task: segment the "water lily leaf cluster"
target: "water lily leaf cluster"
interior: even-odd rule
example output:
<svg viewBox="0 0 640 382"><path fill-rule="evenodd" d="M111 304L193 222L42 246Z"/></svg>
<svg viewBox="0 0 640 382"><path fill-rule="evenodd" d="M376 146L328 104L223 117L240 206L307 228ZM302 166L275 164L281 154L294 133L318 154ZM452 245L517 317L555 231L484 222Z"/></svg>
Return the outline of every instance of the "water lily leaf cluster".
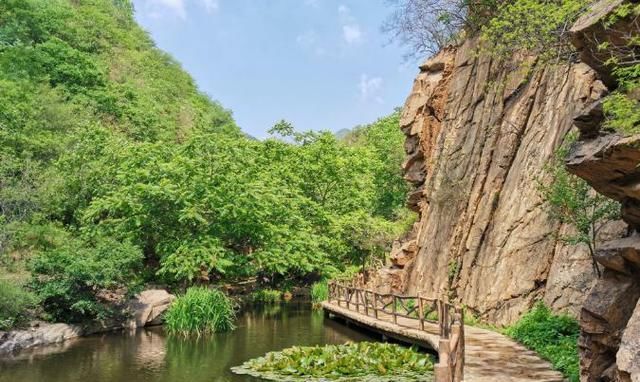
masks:
<svg viewBox="0 0 640 382"><path fill-rule="evenodd" d="M296 346L277 352L270 352L264 356L246 362L242 365L231 370L238 374L246 374L274 381L375 381L379 382L388 381L402 382L425 381L432 381L433 361L429 355L418 352L414 349L386 343L359 342L339 345L330 345L310 347L300 347Z"/></svg>

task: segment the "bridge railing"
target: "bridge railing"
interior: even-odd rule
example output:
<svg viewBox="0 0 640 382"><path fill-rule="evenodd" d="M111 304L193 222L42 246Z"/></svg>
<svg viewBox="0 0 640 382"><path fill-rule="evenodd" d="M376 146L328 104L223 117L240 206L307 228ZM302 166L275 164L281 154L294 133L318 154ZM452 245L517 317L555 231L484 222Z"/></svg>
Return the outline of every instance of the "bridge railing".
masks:
<svg viewBox="0 0 640 382"><path fill-rule="evenodd" d="M401 318L418 319L419 328L424 331L428 323L433 332L433 324L437 324L440 338L438 351L439 363L435 365L434 370L436 382L459 382L463 380L464 370L464 310L442 299L427 298L419 295L411 296L388 293L379 293L375 291L330 281L328 301L379 320L391 320L394 324L404 326L397 320Z"/></svg>

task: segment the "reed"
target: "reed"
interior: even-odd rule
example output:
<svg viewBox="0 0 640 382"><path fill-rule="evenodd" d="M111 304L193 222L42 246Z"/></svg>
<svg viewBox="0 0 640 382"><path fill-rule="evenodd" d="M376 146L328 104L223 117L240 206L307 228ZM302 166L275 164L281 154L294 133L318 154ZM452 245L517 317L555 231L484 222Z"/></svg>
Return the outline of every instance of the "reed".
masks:
<svg viewBox="0 0 640 382"><path fill-rule="evenodd" d="M256 291L251 294L250 298L252 302L261 303L277 303L281 301L282 295L280 291L272 289L262 289L257 291Z"/></svg>
<svg viewBox="0 0 640 382"><path fill-rule="evenodd" d="M328 281L320 281L315 283L311 287L311 292L310 292L313 305L318 305L322 302L327 300L329 292L328 291Z"/></svg>
<svg viewBox="0 0 640 382"><path fill-rule="evenodd" d="M187 290L186 294L178 297L170 306L165 316L165 327L170 334L182 335L185 336L194 335L198 336L217 332L221 332L233 330L235 326L234 322L236 317L235 310L236 307L232 300L219 290L211 289L204 287L192 287Z"/></svg>

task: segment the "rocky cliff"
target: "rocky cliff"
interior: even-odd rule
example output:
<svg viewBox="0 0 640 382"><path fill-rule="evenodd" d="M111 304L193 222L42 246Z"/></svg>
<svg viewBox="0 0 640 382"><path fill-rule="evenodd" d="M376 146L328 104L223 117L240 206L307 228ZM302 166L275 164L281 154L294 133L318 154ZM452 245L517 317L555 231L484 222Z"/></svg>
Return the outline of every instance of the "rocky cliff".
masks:
<svg viewBox="0 0 640 382"><path fill-rule="evenodd" d="M616 12L625 0L602 0L594 2L589 10L573 25L569 34L580 58L574 64L537 66L535 57L514 57L511 63L499 63L478 52L477 40L469 40L460 46L447 48L423 63L402 113L401 127L406 136L405 178L415 186L406 203L421 217L407 237L393 245L391 264L368 281L371 287L432 297L445 295L462 304L486 321L502 325L512 323L537 300L543 300L557 311L566 311L580 318L581 382L640 382L640 134L627 136L604 129L603 98L617 86L615 77L605 61L624 50L634 59L616 61L637 63L637 38L640 34L639 16ZM622 203L622 220L610 222L601 234L595 260L604 268L601 279L595 276L587 248L567 244L559 239L571 229L551 220L538 189L547 180L544 168L571 128L580 131L580 138L573 146L566 163L568 170L586 180L596 191ZM640 98L639 91L628 96Z"/></svg>
<svg viewBox="0 0 640 382"><path fill-rule="evenodd" d="M538 184L545 181L544 166L572 127L575 115L605 94L606 88L591 68L583 63L553 66L533 71L513 68L530 68L535 61L534 57L520 57L518 65L499 64L486 56L476 54L477 42L470 40L458 47L445 49L422 65L402 113L401 128L407 136L405 146L407 157L404 167L406 178L416 187L408 199L409 206L419 212L420 217L408 239L396 245L392 254L393 266L383 270L375 282L379 288L389 287L408 293L421 293L428 296L448 294L450 298L462 302L483 319L498 324L509 324L530 308L534 300L542 299L557 310L565 310L577 315L586 295L593 285L595 277L587 249L568 245L558 239L569 229L553 222L549 217L538 190ZM618 237L625 227L620 222L612 222L604 236Z"/></svg>
<svg viewBox="0 0 640 382"><path fill-rule="evenodd" d="M573 145L566 162L569 171L583 178L597 191L621 203L622 219L629 225L625 237L605 242L596 253L596 259L604 268L603 275L589 292L580 314L581 333L579 343L581 355L581 381L590 382L610 381L629 382L640 382L640 134L625 136L604 128L603 100L599 99L582 110L575 118L576 125L580 130L580 139ZM610 15L624 2L620 0L597 1L591 12L579 19L571 29L573 43L579 50L582 61L589 63L612 90L617 86L609 66L601 64L609 57L625 54L624 50L616 49L608 52L598 48L605 42L609 46L629 46L627 40L640 35L640 28L635 19L631 22L624 18L616 18L616 23L612 25ZM630 97L640 98L640 93L631 93ZM617 62L625 62L621 55Z"/></svg>

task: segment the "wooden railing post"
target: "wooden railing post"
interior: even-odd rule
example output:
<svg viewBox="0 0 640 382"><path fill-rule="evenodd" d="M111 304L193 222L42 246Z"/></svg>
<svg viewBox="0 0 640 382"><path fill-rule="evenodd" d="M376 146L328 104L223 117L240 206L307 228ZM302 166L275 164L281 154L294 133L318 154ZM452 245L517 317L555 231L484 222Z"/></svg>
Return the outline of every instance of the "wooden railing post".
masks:
<svg viewBox="0 0 640 382"><path fill-rule="evenodd" d="M356 310L359 314L360 310L360 291L359 289L355 289L356 301Z"/></svg>
<svg viewBox="0 0 640 382"><path fill-rule="evenodd" d="M369 316L368 299L368 291L366 290L364 290L364 303L365 313L368 317Z"/></svg>
<svg viewBox="0 0 640 382"><path fill-rule="evenodd" d="M452 375L451 370L449 366L450 346L449 340L441 338L439 342L438 351L439 360L438 364L434 365L434 374L436 382L451 382Z"/></svg>
<svg viewBox="0 0 640 382"><path fill-rule="evenodd" d="M459 317L458 338L459 336L458 344L456 354L456 363L454 366L454 382L464 381L465 350L464 310L461 308L457 308Z"/></svg>
<svg viewBox="0 0 640 382"><path fill-rule="evenodd" d="M378 297L378 293L374 291L373 293L374 301L373 306L374 312L374 316L377 320L378 318L378 303L377 305Z"/></svg>
<svg viewBox="0 0 640 382"><path fill-rule="evenodd" d="M418 315L420 323L420 328L423 332L425 328L424 321L425 317L424 316L424 310L423 301L419 293L418 293L417 297L418 303Z"/></svg>
<svg viewBox="0 0 640 382"><path fill-rule="evenodd" d="M392 294L392 310L393 320L394 324L397 324L397 301L395 293L393 296Z"/></svg>
<svg viewBox="0 0 640 382"><path fill-rule="evenodd" d="M347 309L350 309L350 289L349 287L345 287L345 293L346 305Z"/></svg>

